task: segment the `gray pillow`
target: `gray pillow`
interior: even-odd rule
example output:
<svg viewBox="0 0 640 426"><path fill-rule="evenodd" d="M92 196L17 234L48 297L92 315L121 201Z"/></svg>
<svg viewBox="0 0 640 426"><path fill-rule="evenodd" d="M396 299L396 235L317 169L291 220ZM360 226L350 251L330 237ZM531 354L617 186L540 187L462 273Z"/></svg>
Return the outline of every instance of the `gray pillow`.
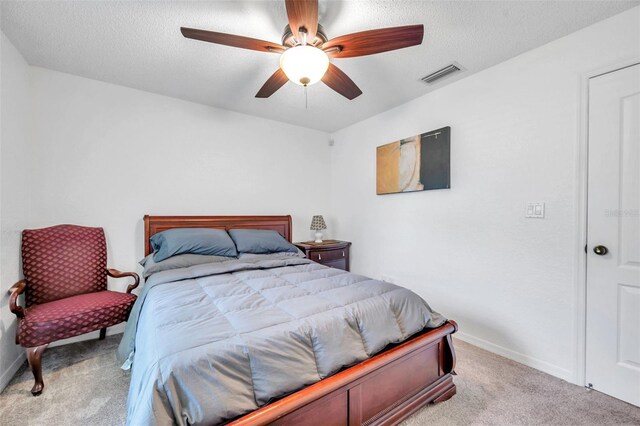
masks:
<svg viewBox="0 0 640 426"><path fill-rule="evenodd" d="M154 253L153 258L155 262L159 262L179 254L184 254L188 253L192 254L226 256L237 256L236 248L233 242L225 230L204 228L175 228L153 235L150 240Z"/></svg>
<svg viewBox="0 0 640 426"><path fill-rule="evenodd" d="M173 269L184 268L196 265L210 263L215 263L237 259L233 257L211 255L183 254L174 256L159 262L155 262L153 258L153 254L150 254L138 263L144 268L143 275L145 279L155 273Z"/></svg>
<svg viewBox="0 0 640 426"><path fill-rule="evenodd" d="M270 230L244 229L232 229L228 231L239 253L247 253L262 254L284 252L298 253L297 247L290 243L276 231Z"/></svg>

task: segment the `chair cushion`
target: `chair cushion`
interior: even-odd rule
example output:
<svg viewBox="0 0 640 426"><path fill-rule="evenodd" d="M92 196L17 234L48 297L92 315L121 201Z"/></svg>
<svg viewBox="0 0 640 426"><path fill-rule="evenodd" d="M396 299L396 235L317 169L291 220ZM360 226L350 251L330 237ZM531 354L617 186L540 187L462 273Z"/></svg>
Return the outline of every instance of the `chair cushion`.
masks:
<svg viewBox="0 0 640 426"><path fill-rule="evenodd" d="M107 290L106 263L107 259L105 238L103 229L73 225L58 225L42 229L24 230L22 236L22 255L24 276L27 282L25 301L27 307L81 294Z"/></svg>
<svg viewBox="0 0 640 426"><path fill-rule="evenodd" d="M114 325L127 320L136 296L131 294L109 291L100 291L102 292L89 293L32 306L26 309L25 318L20 321L19 330L19 336L20 344L25 347L31 347L75 336Z"/></svg>

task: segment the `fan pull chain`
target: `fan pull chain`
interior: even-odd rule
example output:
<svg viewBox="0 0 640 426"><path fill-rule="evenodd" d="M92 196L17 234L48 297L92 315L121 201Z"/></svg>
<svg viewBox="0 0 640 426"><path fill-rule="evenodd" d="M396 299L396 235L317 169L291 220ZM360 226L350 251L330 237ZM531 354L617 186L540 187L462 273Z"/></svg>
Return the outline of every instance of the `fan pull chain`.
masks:
<svg viewBox="0 0 640 426"><path fill-rule="evenodd" d="M308 109L308 96L307 87L305 84L304 88L305 98L305 109Z"/></svg>

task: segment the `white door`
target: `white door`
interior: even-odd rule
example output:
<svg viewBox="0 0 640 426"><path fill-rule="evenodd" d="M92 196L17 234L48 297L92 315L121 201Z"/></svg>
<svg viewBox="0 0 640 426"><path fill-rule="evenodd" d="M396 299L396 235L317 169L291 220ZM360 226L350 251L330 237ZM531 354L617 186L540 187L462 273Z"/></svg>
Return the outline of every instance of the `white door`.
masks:
<svg viewBox="0 0 640 426"><path fill-rule="evenodd" d="M589 142L587 262L586 380L595 389L640 407L640 64L590 79L589 87Z"/></svg>

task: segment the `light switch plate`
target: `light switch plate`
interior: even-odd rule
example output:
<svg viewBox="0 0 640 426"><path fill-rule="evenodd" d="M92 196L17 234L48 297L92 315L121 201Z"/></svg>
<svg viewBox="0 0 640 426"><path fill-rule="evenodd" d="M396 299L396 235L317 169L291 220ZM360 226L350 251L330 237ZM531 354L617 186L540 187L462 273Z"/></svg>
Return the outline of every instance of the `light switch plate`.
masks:
<svg viewBox="0 0 640 426"><path fill-rule="evenodd" d="M526 218L545 218L545 203L530 202L526 204L525 215Z"/></svg>

